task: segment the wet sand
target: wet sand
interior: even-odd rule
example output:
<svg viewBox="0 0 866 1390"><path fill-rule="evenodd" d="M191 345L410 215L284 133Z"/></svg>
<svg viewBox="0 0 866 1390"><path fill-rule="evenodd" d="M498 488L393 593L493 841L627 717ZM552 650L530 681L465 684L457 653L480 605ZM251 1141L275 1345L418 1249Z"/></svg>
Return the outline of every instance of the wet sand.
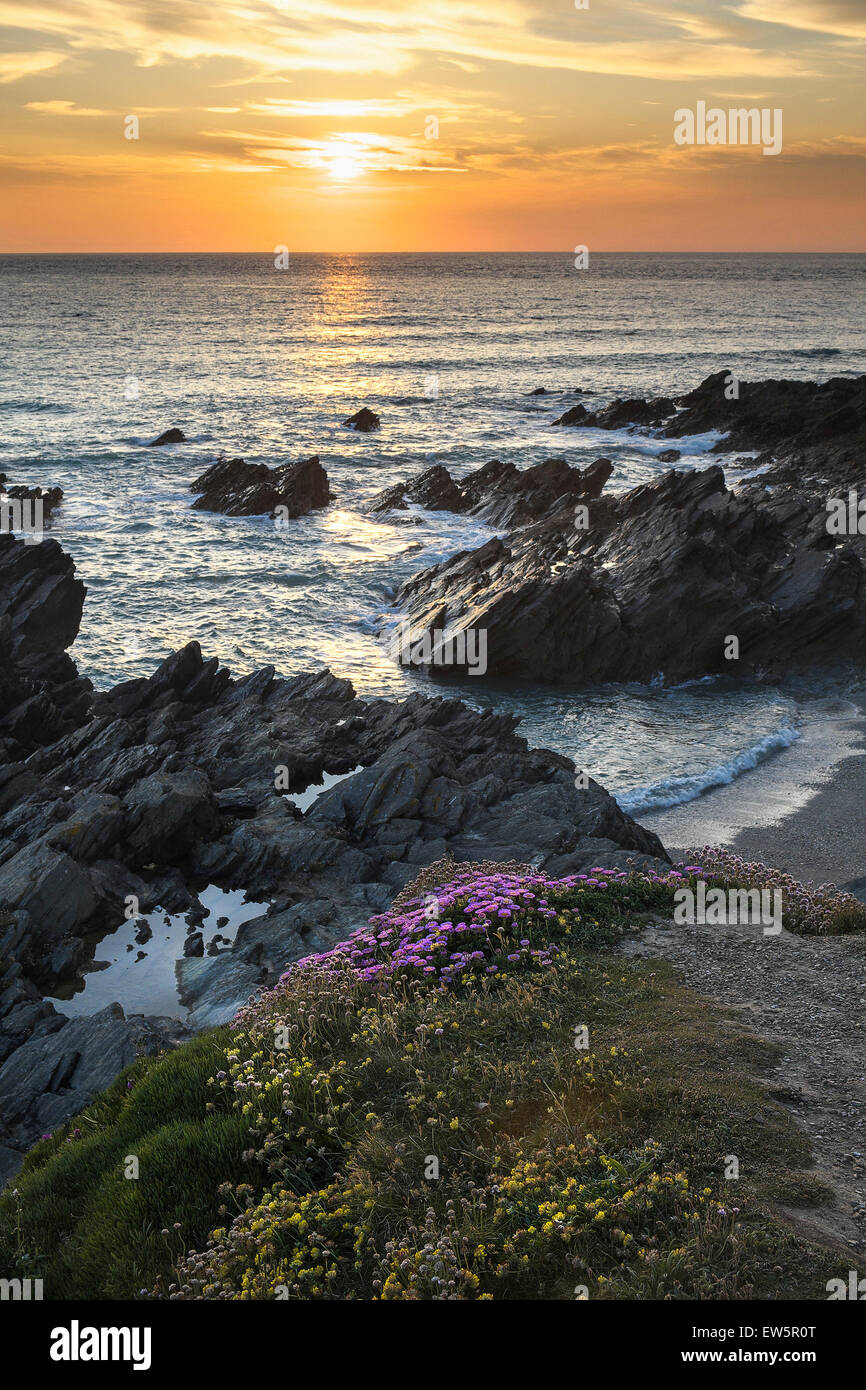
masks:
<svg viewBox="0 0 866 1390"><path fill-rule="evenodd" d="M693 802L637 818L658 834L675 860L706 845L722 846L749 860L757 860L788 872L803 882L836 883L866 899L866 718L862 709L847 700L812 700L802 707L803 722L800 738L790 747L727 786L715 788Z"/></svg>

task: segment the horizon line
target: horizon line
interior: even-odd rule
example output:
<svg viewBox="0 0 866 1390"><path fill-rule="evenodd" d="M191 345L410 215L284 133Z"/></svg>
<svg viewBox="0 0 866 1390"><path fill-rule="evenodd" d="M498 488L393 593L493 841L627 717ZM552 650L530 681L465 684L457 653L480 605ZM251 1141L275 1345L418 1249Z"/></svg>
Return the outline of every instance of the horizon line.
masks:
<svg viewBox="0 0 866 1390"><path fill-rule="evenodd" d="M728 256L781 255L797 256L866 255L865 247L861 249L756 249L744 250L674 249L648 248L610 251L589 249L589 256L662 255ZM63 257L108 256L217 256L236 255L272 257L275 253L274 248L236 250L120 250L108 249L71 251L67 250L0 250L0 257L50 256ZM541 255L558 256L573 256L575 251L571 248L556 250L521 249L507 250L476 249L465 250L360 250L346 251L308 250L289 251L289 256L422 256L435 257L476 255L493 256Z"/></svg>

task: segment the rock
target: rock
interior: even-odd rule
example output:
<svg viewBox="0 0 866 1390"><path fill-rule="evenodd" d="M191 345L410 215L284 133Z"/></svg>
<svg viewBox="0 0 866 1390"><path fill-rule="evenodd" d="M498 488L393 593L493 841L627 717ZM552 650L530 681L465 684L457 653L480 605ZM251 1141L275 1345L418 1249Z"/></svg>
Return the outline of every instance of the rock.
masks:
<svg viewBox="0 0 866 1390"><path fill-rule="evenodd" d="M859 597L864 591L866 542L857 536L836 549L826 531L824 501L793 483L768 495L763 489L767 474L755 481L761 486L730 492L719 467L693 472L668 472L650 484L589 503L589 529L577 532L568 513L512 532L410 578L397 592L394 605L405 611L413 644L424 634L446 629L452 636L480 631L486 634L486 675L496 677L525 676L544 681L651 680L660 673L671 683L729 669L725 654L728 634L739 637L738 673L788 669L807 661L863 660L866 655L866 620Z"/></svg>
<svg viewBox="0 0 866 1390"><path fill-rule="evenodd" d="M264 465L246 464L242 459L222 460L213 465L191 484L191 491L200 495L193 505L195 509L220 512L232 516L268 515L282 519L294 519L327 506L331 498L327 475L316 456L307 460L271 469Z"/></svg>
<svg viewBox="0 0 866 1390"><path fill-rule="evenodd" d="M866 434L866 377L834 378L822 383L796 380L739 381L728 368L707 376L695 389L674 400L668 398L615 400L599 411L556 421L612 429L658 426L662 434L675 438L715 430L723 436L714 447L717 451L770 450L776 458L823 446L823 463L832 462L836 450L847 450Z"/></svg>
<svg viewBox="0 0 866 1390"><path fill-rule="evenodd" d="M62 942L57 946L52 954L50 964L50 971L52 976L59 980L67 979L74 975L84 956L84 945L80 940L73 938Z"/></svg>
<svg viewBox="0 0 866 1390"><path fill-rule="evenodd" d="M177 963L176 970L181 997L188 1010L188 1026L195 1030L218 1026L230 1021L233 1016L266 981L266 970L260 966L253 965L231 952L224 952L215 957L187 958Z"/></svg>
<svg viewBox="0 0 866 1390"><path fill-rule="evenodd" d="M357 895L369 884L398 884L395 864L416 865L448 848L471 857L480 843L501 844L523 833L533 853L559 854L586 820L586 806L603 793L576 793L568 760L527 749L511 718L470 710L459 702L412 697L398 704L358 701L349 684L323 672L280 682L269 669L236 682L192 644L169 657L150 677L99 695L92 722L55 746L22 790L19 800L0 812L0 893L0 909L8 915L0 943L41 985L72 968L77 942L121 923L127 895L138 897L140 910L190 905L189 883L214 882L244 889L262 901L316 902L319 938L330 945L364 919ZM301 816L275 789L275 772L282 765L296 791L321 780L324 771L348 774ZM626 818L609 835L621 847L664 853ZM149 742L155 709L172 710L175 734L168 752ZM542 820L536 817L539 785L565 778ZM203 920L193 901L188 914L193 927ZM235 951L249 944L249 932L238 932Z"/></svg>
<svg viewBox="0 0 866 1390"><path fill-rule="evenodd" d="M623 429L660 424L675 413L675 404L673 400L664 398L648 401L632 398L615 400L599 411L589 415L584 423L589 426L606 429Z"/></svg>
<svg viewBox="0 0 866 1390"><path fill-rule="evenodd" d="M50 519L52 513L61 504L63 497L63 490L59 487L44 489L39 486L9 485L5 474L0 473L0 493L4 499L27 501L40 501L42 505L42 521Z"/></svg>
<svg viewBox="0 0 866 1390"><path fill-rule="evenodd" d="M381 513L391 510L403 510L411 502L430 510L463 511L463 492L443 466L437 465L427 470L413 483L396 485L377 495L369 505L368 510L374 513Z"/></svg>
<svg viewBox="0 0 866 1390"><path fill-rule="evenodd" d="M651 401L647 401L637 398L615 400L596 412L589 412L580 402L552 423L559 426L582 426L609 429L624 429L661 423L675 412L675 403L667 398Z"/></svg>
<svg viewBox="0 0 866 1390"><path fill-rule="evenodd" d="M13 536L0 534L0 761L21 762L34 751L80 726L88 716L92 697L92 684L80 677L73 661L65 652L78 634L86 589L75 577L75 565L54 540L45 537L35 546Z"/></svg>
<svg viewBox="0 0 866 1390"><path fill-rule="evenodd" d="M678 399L679 412L666 428L666 433L676 437L713 429L722 431L725 437L716 448L772 449L777 455L789 450L846 441L866 431L866 377L834 378L819 384L809 381L771 380L754 383L736 381L737 395L732 397L733 372L724 369L706 378L696 389Z"/></svg>
<svg viewBox="0 0 866 1390"><path fill-rule="evenodd" d="M158 447L166 445L185 442L186 438L185 434L178 428L174 427L167 430L156 439L148 443L146 447Z"/></svg>
<svg viewBox="0 0 866 1390"><path fill-rule="evenodd" d="M380 417L374 412L366 407L363 407L354 415L343 421L343 425L359 432L370 432L380 427Z"/></svg>
<svg viewBox="0 0 866 1390"><path fill-rule="evenodd" d="M669 463L674 463L680 460L682 454L678 449L670 448L661 451L656 457L658 462Z"/></svg>
<svg viewBox="0 0 866 1390"><path fill-rule="evenodd" d="M125 860L137 865L156 858L175 863L184 857L201 836L206 835L217 825L218 818L209 780L203 772L191 767L182 767L175 771L161 771L138 782L123 802L123 817L117 838L126 848Z"/></svg>
<svg viewBox="0 0 866 1390"><path fill-rule="evenodd" d="M586 423L589 417L589 413L583 403L579 403L570 408L561 416L552 422L554 426L563 426L580 425Z"/></svg>
<svg viewBox="0 0 866 1390"><path fill-rule="evenodd" d="M189 1035L189 1029L178 1021L134 1015L127 1019L120 1005L114 1003L93 1016L72 1020L64 1020L54 1033L32 1037L15 1050L0 1069L0 1140L5 1150L3 1168L8 1178L17 1169L7 1150L23 1152L43 1134L54 1130L80 1111L139 1055L152 1053Z"/></svg>
<svg viewBox="0 0 866 1390"><path fill-rule="evenodd" d="M203 934L199 931L194 931L189 934L185 940L183 948L183 955L188 958L193 957L202 957L204 953Z"/></svg>
<svg viewBox="0 0 866 1390"><path fill-rule="evenodd" d="M406 507L409 502L434 510L445 510L478 516L495 525L524 525L572 508L576 502L598 497L614 468L609 459L599 459L585 469L571 467L562 459L550 459L525 470L518 470L515 465L494 460L456 482L444 467L436 466L422 473L415 482L395 486L376 496L367 508L373 515Z"/></svg>

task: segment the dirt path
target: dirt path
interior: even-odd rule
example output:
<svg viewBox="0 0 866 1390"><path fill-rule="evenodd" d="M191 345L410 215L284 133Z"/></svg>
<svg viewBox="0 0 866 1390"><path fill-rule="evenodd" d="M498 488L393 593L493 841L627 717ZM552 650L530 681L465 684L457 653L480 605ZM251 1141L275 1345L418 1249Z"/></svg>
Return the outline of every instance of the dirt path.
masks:
<svg viewBox="0 0 866 1390"><path fill-rule="evenodd" d="M858 1253L866 1250L866 937L802 937L783 931L777 936L765 936L751 927L679 926L663 922L623 941L622 951L630 956L663 957L681 970L686 983L697 991L741 1012L750 1030L785 1048L770 1081L773 1095L809 1132L815 1157L815 1174L836 1192L836 1205L815 1209L786 1209L795 1221L842 1242Z"/></svg>

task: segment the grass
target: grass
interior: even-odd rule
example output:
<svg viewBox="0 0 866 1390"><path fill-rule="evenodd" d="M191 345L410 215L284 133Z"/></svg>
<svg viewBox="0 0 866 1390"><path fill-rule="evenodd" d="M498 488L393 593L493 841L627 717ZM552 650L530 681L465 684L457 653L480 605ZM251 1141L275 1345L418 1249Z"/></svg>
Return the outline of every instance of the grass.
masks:
<svg viewBox="0 0 866 1390"><path fill-rule="evenodd" d="M37 1146L0 1204L0 1266L8 1277L43 1277L46 1298L341 1299L826 1298L826 1280L840 1275L840 1257L797 1238L776 1216L776 1204L795 1193L800 1207L826 1197L811 1175L808 1143L762 1082L775 1052L678 983L664 963L623 961L608 949L623 924L670 904L673 881L637 875L550 884L537 875L497 877L487 867L436 888L439 917L432 922L412 900L378 919L360 942L298 966L230 1027L212 1031L160 1058L140 1060L70 1126ZM454 975L447 929L481 917L490 929L471 938L481 958ZM138 1159L138 1178L125 1177L130 1157ZM725 1179L735 1156L740 1178Z"/></svg>

